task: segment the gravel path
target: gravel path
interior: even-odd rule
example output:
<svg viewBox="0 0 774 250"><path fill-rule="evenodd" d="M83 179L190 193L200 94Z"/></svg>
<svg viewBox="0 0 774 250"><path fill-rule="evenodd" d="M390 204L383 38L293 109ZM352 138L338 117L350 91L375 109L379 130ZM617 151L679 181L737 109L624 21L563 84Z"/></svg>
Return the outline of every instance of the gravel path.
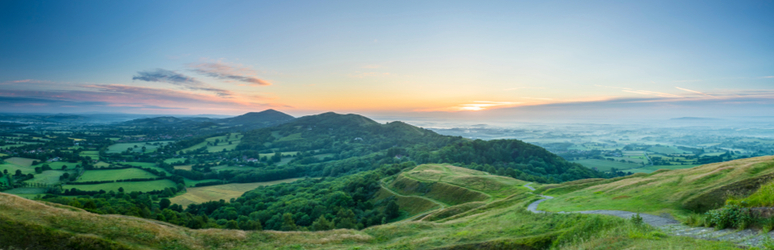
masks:
<svg viewBox="0 0 774 250"><path fill-rule="evenodd" d="M700 227L692 227L680 224L681 223L671 218L667 218L648 214L640 214L644 222L660 229L671 235L678 236L685 236L699 239L710 240L727 241L745 247L758 247L767 242L774 242L774 231L767 233L750 229L741 230L731 229L715 230L714 228ZM615 216L628 219L637 214L629 211L612 210L588 210L590 211L558 212L559 213L603 214ZM547 200L555 198L550 196L540 195L543 199L538 200L528 205L527 210L536 213L548 213L545 211L537 210L538 205ZM536 189L528 185L532 184L528 183L523 186L533 191Z"/></svg>

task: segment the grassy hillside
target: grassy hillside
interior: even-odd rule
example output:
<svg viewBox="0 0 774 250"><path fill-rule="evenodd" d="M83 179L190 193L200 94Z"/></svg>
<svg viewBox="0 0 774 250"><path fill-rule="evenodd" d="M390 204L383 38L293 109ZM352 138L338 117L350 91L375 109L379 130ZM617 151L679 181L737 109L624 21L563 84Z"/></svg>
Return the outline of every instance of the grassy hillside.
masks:
<svg viewBox="0 0 774 250"><path fill-rule="evenodd" d="M650 174L640 174L614 179L593 179L576 181L555 185L543 186L544 194L556 197L541 204L539 209L550 211L573 211L603 209L612 209L655 214L668 213L680 217L692 212L701 212L720 207L730 195L745 196L754 192L763 184L774 179L774 156L765 156L720 163L708 164L688 169L670 170L660 170Z"/></svg>
<svg viewBox="0 0 774 250"><path fill-rule="evenodd" d="M306 249L597 249L735 249L731 244L668 236L653 228L619 218L599 215L565 214L534 214L525 210L526 205L537 198L520 186L523 182L505 177L494 177L481 172L445 165L424 165L400 174L406 178L419 176L421 181L434 181L490 196L492 200L468 202L438 210L430 216L370 227L360 231L343 229L314 232L249 231L216 229L194 230L152 220L125 216L93 214L76 208L27 200L13 195L0 194L0 244L0 248L59 249ZM504 190L511 190L512 195L500 198ZM422 197L413 197L427 201L433 199ZM464 183L470 183L476 190L467 187Z"/></svg>

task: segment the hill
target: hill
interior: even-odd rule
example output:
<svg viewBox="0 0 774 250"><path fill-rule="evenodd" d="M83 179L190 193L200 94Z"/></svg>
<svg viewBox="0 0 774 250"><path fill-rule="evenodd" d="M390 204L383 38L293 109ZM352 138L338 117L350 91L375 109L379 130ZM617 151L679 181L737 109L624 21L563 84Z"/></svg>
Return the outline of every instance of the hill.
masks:
<svg viewBox="0 0 774 250"><path fill-rule="evenodd" d="M603 209L612 209L648 213L656 215L667 213L683 219L694 213L701 213L722 207L728 198L749 196L774 178L774 156L766 156L709 164L687 169L671 170L660 170L650 174L639 174L613 179L590 179L545 186L541 188L544 194L556 197L541 204L539 209L550 211L573 211Z"/></svg>
<svg viewBox="0 0 774 250"><path fill-rule="evenodd" d="M422 165L412 169L406 169L400 176L426 182L447 183L467 192L476 192L490 195L491 200L463 202L458 205L435 210L428 216L408 218L391 223L360 230L341 229L310 232L249 231L222 229L190 229L163 222L137 217L95 214L73 207L27 200L13 195L0 193L0 248L43 249L294 249L588 249L606 248L623 249L654 249L735 249L729 243L698 240L685 237L667 236L654 228L618 218L599 215L565 214L536 214L526 211L525 205L537 198L520 185L525 182L506 177L493 176L486 173L448 165ZM418 195L414 198L433 201L433 198ZM389 200L402 198L383 197Z"/></svg>
<svg viewBox="0 0 774 250"><path fill-rule="evenodd" d="M300 167L292 170L298 176L284 176L287 178L305 175L314 176L337 176L375 169L382 164L410 161L418 163L460 163L464 167L488 171L495 174L510 176L532 181L545 182L554 182L606 176L605 174L585 168L578 164L571 163L540 147L517 140L495 140L491 141L471 140L460 137L446 136L401 122L378 123L366 117L354 114L338 114L330 112L322 114L302 117L277 126L246 132L237 150L256 151L262 154L291 153L297 154L284 165Z"/></svg>
<svg viewBox="0 0 774 250"><path fill-rule="evenodd" d="M219 123L235 126L260 127L267 127L272 126L290 121L294 119L294 117L284 113L272 109L268 109L260 112L251 112L238 116L230 118L226 118L217 120L218 124Z"/></svg>

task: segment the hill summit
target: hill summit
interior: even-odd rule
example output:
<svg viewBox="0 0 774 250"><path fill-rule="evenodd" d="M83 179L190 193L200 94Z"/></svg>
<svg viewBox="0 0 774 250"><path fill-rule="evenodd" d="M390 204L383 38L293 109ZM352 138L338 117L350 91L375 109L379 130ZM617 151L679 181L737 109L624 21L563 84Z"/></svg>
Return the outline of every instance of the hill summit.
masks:
<svg viewBox="0 0 774 250"><path fill-rule="evenodd" d="M271 109L269 109L259 112L251 112L238 116L230 118L221 119L217 122L224 123L231 125L261 125L265 127L284 123L295 119L294 117L289 115L282 112Z"/></svg>

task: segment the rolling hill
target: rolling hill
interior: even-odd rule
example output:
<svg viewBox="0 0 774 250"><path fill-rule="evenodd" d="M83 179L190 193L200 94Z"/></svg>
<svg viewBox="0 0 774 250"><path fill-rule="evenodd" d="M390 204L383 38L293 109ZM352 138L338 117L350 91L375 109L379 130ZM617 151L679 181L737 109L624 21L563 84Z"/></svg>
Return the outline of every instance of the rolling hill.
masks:
<svg viewBox="0 0 774 250"><path fill-rule="evenodd" d="M436 249L593 249L601 248L626 249L654 249L661 248L684 249L735 249L732 244L665 235L657 229L619 218L600 215L562 214L534 214L525 209L526 205L537 198L521 185L524 181L444 164L432 164L405 170L392 179L383 180L383 185L389 185L381 199L420 200L443 205L414 216L404 216L396 222L360 230L341 229L311 232L248 231L221 229L191 229L153 220L127 216L94 214L78 208L29 200L7 194L0 195L0 248L43 249ZM402 181L424 189L400 188ZM458 189L453 194L436 190ZM475 194L453 197L460 193ZM457 203L449 207L446 202ZM393 191L405 193L392 195Z"/></svg>

